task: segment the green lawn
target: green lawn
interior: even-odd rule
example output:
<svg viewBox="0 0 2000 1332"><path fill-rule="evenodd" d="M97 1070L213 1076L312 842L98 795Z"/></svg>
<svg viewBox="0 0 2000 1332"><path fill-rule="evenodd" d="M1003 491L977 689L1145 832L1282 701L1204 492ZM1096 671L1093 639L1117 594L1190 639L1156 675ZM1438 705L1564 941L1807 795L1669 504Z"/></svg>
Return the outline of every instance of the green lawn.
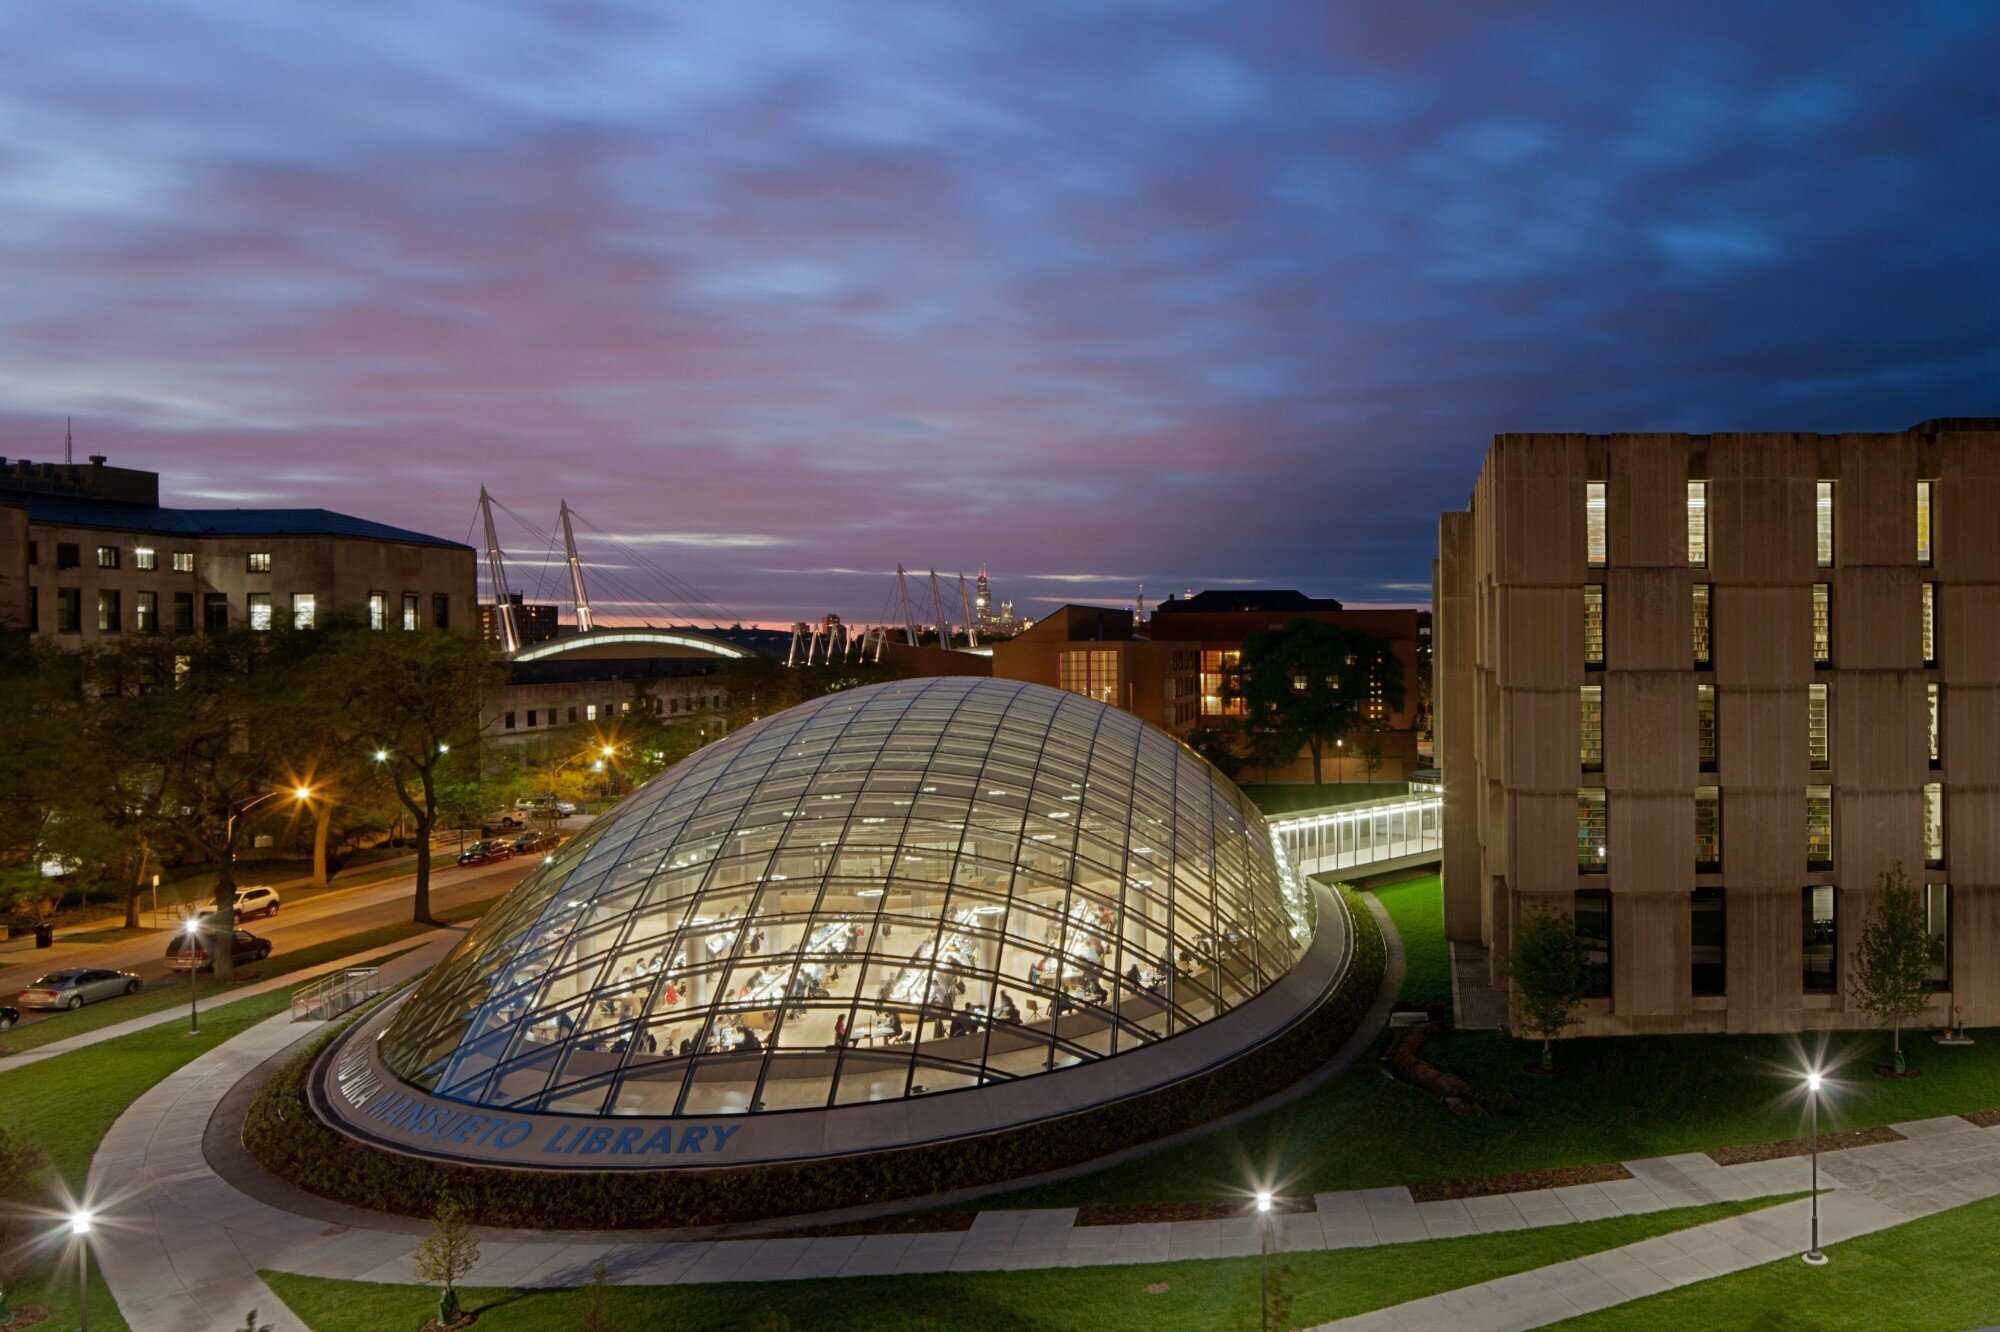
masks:
<svg viewBox="0 0 2000 1332"><path fill-rule="evenodd" d="M0 1034L0 1056L22 1053L56 1041L96 1030L133 1018L188 1004L188 982L185 976L173 976L149 983L138 995L100 1002L72 1012L60 1012ZM430 927L404 922L333 939L295 951L275 954L264 962L239 967L228 984L220 984L206 974L198 979L199 992L204 998L429 932ZM441 919L455 921L483 914L494 898L438 912Z"/></svg>
<svg viewBox="0 0 2000 1332"><path fill-rule="evenodd" d="M1401 1003L1419 1006L1430 1003L1451 1003L1450 961L1442 918L1441 880L1438 872L1430 871L1388 883L1368 885L1365 891L1372 892L1388 912L1401 939L1405 956L1406 971L1399 997Z"/></svg>
<svg viewBox="0 0 2000 1332"><path fill-rule="evenodd" d="M1815 1270L1793 1258L1692 1285L1559 1324L1565 1330L1609 1329L1678 1332L1682 1329L1826 1329L1899 1331L1918 1328L1965 1329L2000 1322L2000 1264L1996 1264L1996 1236L2000 1236L2000 1200L1994 1198L1828 1247L1829 1265Z"/></svg>
<svg viewBox="0 0 2000 1332"><path fill-rule="evenodd" d="M677 1332L735 1329L859 1332L894 1328L1151 1330L1256 1328L1259 1260L1247 1258L1088 1268L751 1283L611 1288L603 1292L607 1328L670 1328ZM1288 1327L1306 1326L1611 1248L1767 1205L1775 1199L1669 1211L1544 1229L1373 1248L1272 1255L1273 1284L1289 1299ZM350 1282L266 1272L264 1278L315 1332L378 1332L419 1327L435 1305L435 1293L424 1287ZM588 1327L589 1290L533 1291L481 1289L463 1292L468 1306L479 1311L479 1332L524 1332Z"/></svg>
<svg viewBox="0 0 2000 1332"><path fill-rule="evenodd" d="M0 1199L9 1212L29 1218L14 1221L10 1234L24 1238L46 1222L33 1214L59 1211L66 1196L81 1198L91 1158L107 1129L138 1096L187 1062L289 1006L289 993L279 991L245 1000L205 1017L200 1034L192 1038L176 1024L136 1033L0 1075L0 1127L44 1150L50 1167L15 1197ZM77 1311L74 1265L60 1266L61 1249L34 1250L11 1279L7 1290L12 1305L45 1304L53 1311L49 1329L75 1327ZM97 1270L93 1265L91 1305L94 1329L126 1329Z"/></svg>
<svg viewBox="0 0 2000 1332"><path fill-rule="evenodd" d="M1268 816L1333 805L1354 803L1408 793L1407 781L1327 783L1316 786L1309 783L1240 783L1239 788Z"/></svg>

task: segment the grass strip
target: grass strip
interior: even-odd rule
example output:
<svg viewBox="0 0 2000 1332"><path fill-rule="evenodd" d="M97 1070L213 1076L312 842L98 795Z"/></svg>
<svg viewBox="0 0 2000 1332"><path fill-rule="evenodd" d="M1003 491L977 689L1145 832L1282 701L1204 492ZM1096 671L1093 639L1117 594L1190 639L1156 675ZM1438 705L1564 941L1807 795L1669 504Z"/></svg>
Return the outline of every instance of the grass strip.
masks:
<svg viewBox="0 0 2000 1332"><path fill-rule="evenodd" d="M1405 976L1398 998L1399 1005L1411 1007L1451 1003L1452 988L1449 951L1443 924L1441 878L1435 870L1384 883L1366 886L1390 915L1404 948Z"/></svg>

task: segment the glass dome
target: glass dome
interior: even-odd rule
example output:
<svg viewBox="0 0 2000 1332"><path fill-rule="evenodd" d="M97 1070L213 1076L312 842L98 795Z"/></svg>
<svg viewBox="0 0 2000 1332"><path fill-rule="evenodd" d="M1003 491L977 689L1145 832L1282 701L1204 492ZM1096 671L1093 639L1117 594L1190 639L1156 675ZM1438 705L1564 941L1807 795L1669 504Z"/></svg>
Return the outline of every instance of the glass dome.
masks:
<svg viewBox="0 0 2000 1332"><path fill-rule="evenodd" d="M443 1098L489 1107L588 1115L684 1116L831 1109L1040 1076L1170 1039L1246 1002L1286 974L1312 941L1312 901L1248 800L1207 763L1159 730L1091 698L1028 683L961 677L902 681L831 694L748 726L653 779L515 888L414 992L387 1029L380 1053L397 1077Z"/></svg>

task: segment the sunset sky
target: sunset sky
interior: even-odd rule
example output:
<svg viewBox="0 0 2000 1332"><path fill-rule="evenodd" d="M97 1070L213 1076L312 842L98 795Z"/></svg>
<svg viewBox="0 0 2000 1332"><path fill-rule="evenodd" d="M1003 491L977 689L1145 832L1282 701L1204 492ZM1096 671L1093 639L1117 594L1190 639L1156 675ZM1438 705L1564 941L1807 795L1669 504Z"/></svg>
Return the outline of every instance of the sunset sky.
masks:
<svg viewBox="0 0 2000 1332"><path fill-rule="evenodd" d="M2000 414L2000 6L1981 4L1117 4L484 5L426 4L0 6L0 455L60 459L64 415L76 417L77 451L162 471L169 504L328 507L463 539L480 483L547 532L564 495L595 526L745 620L882 613L894 563L968 574L983 562L1022 609L1223 585L1281 585L1361 603L1425 601L1438 510L1463 505L1490 435L1515 429L1900 429L1928 416ZM673 598L650 568L606 569L605 600ZM502 515L519 588L536 591L545 545Z"/></svg>

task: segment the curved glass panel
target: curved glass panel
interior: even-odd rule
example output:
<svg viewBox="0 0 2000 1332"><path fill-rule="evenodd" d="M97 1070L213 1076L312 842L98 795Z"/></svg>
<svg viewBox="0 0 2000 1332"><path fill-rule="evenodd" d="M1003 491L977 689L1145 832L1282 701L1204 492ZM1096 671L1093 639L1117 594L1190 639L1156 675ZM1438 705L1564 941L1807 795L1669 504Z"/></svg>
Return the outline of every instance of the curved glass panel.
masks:
<svg viewBox="0 0 2000 1332"><path fill-rule="evenodd" d="M488 1106L600 1115L709 1115L826 1107L907 1097L1043 1074L1169 1038L1233 1008L1270 986L1299 959L1312 935L1311 900L1252 805L1201 758L1139 719L1081 695L1003 679L939 678L888 683L829 695L749 726L653 779L517 886L416 990L385 1033L383 1055L396 1074L439 1095Z"/></svg>

